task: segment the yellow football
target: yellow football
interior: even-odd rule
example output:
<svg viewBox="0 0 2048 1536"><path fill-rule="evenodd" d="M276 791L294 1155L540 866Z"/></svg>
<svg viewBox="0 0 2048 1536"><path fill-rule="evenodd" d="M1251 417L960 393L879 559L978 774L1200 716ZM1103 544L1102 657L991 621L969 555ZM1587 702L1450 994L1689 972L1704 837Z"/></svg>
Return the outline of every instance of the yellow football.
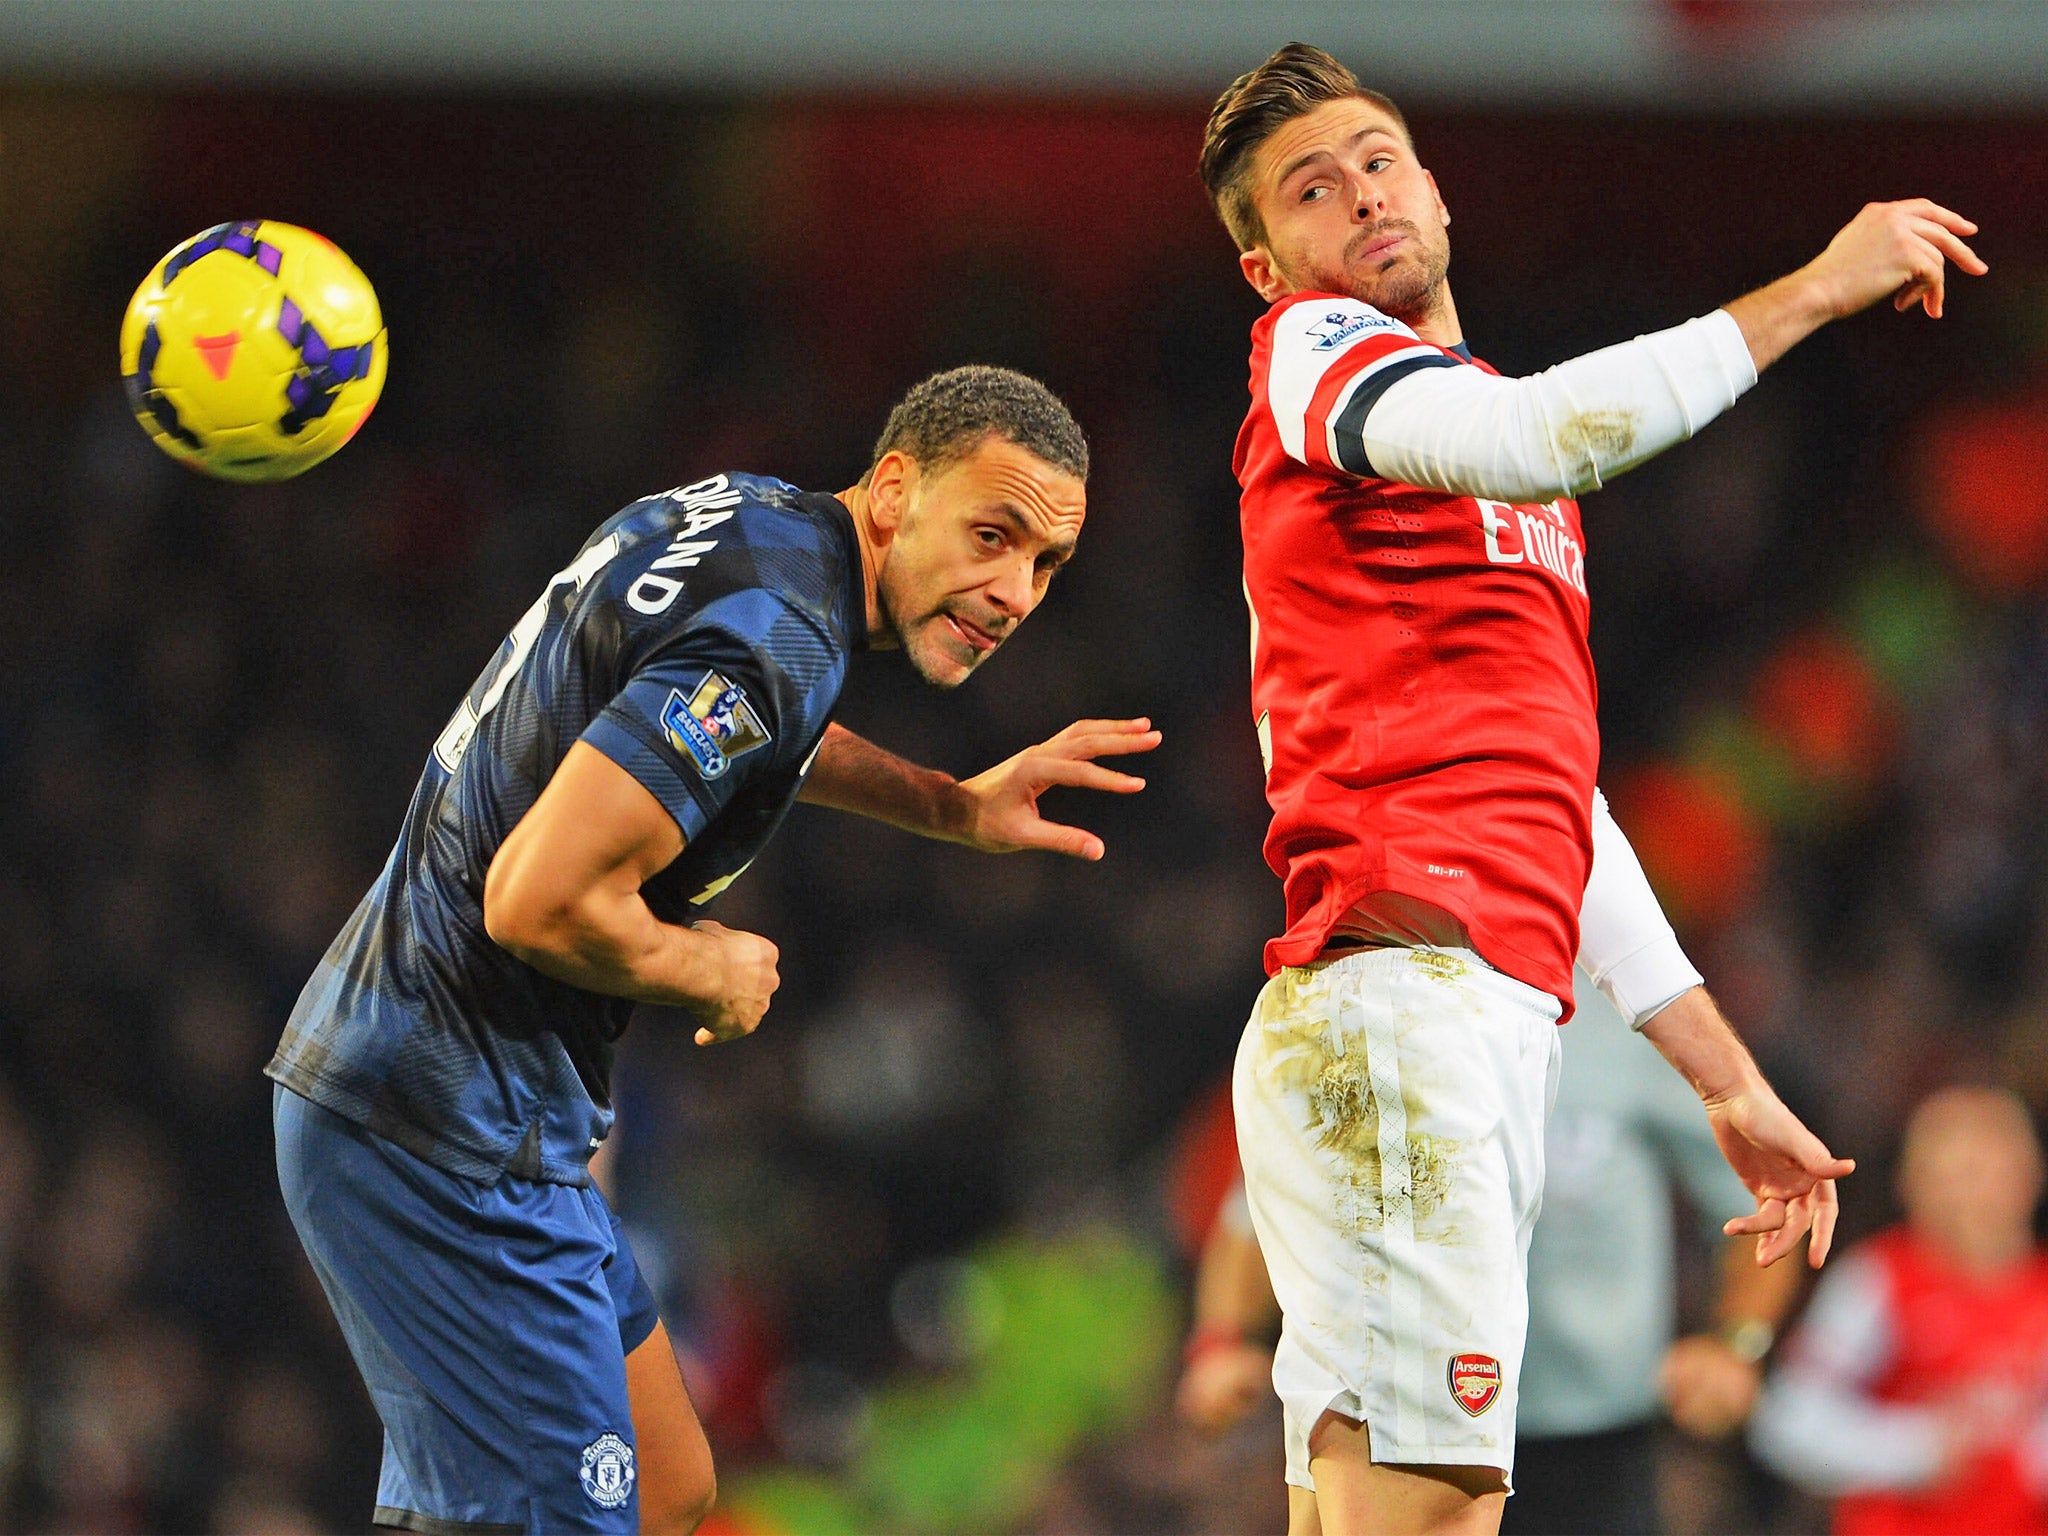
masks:
<svg viewBox="0 0 2048 1536"><path fill-rule="evenodd" d="M218 477L239 481L281 480L299 474L335 452L358 431L379 398L388 363L387 338L375 292L359 268L331 242L310 230L277 221L251 220L218 225L175 247L153 270L129 303L121 333L121 366L131 405L145 430L173 458Z"/></svg>

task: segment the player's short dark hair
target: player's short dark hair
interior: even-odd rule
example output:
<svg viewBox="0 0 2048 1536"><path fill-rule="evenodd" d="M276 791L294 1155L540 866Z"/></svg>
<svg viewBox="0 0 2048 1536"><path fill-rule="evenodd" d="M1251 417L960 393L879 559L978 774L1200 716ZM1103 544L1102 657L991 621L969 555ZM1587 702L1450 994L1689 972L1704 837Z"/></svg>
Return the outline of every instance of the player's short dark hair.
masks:
<svg viewBox="0 0 2048 1536"><path fill-rule="evenodd" d="M1389 97L1361 85L1354 73L1327 52L1306 43L1288 42L1255 69L1239 77L1219 96L1208 118L1199 160L1200 175L1221 221L1241 250L1249 249L1266 238L1263 223L1256 210L1249 172L1254 153L1279 127L1329 101L1351 98L1366 100L1390 115L1405 137L1411 137L1404 117Z"/></svg>
<svg viewBox="0 0 2048 1536"><path fill-rule="evenodd" d="M889 452L901 450L926 470L941 468L971 454L990 436L998 436L1031 453L1057 469L1085 482L1089 471L1089 447L1082 430L1064 403L1046 385L1015 370L989 365L968 365L934 374L913 387L892 410L872 454L870 470Z"/></svg>

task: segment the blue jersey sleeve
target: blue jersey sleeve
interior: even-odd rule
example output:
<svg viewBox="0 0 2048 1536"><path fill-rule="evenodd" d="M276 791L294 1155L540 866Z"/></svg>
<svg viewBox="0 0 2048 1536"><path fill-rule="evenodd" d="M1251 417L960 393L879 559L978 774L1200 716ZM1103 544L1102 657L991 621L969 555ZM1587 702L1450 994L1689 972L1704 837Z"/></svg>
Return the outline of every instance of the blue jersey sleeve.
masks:
<svg viewBox="0 0 2048 1536"><path fill-rule="evenodd" d="M808 624L776 595L759 589L735 594L708 607L644 661L580 738L625 769L664 805L692 843L749 783L804 746L821 725L812 719L819 680L808 677L810 656L818 650Z"/></svg>

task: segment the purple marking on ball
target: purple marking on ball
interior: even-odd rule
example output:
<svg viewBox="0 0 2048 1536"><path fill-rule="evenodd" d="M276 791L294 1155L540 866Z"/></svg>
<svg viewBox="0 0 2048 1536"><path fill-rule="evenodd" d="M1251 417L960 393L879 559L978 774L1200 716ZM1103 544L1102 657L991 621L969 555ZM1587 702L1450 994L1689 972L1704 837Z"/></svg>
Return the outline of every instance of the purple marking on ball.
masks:
<svg viewBox="0 0 2048 1536"><path fill-rule="evenodd" d="M279 334L287 343L295 347L299 346L303 320L302 313L294 301L287 298L282 303L276 327Z"/></svg>
<svg viewBox="0 0 2048 1536"><path fill-rule="evenodd" d="M258 242L256 249L256 260L258 265L272 276L276 276L280 271L282 255L281 249L266 242Z"/></svg>

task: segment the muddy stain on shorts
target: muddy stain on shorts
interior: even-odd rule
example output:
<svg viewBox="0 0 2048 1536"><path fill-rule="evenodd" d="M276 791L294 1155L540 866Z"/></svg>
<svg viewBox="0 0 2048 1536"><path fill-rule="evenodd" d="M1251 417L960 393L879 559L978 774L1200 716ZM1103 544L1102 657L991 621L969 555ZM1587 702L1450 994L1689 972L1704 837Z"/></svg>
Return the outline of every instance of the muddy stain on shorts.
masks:
<svg viewBox="0 0 2048 1536"><path fill-rule="evenodd" d="M1436 950L1419 949L1411 951L1413 966L1436 981L1447 983L1463 978L1470 974L1469 964L1458 956Z"/></svg>
<svg viewBox="0 0 2048 1536"><path fill-rule="evenodd" d="M1443 1206L1454 1183L1462 1147L1455 1139L1410 1130L1406 1138L1408 1173L1405 1187L1388 1188L1380 1152L1381 1112L1372 1083L1364 1035L1344 1035L1332 1028L1323 1009L1299 1006L1308 999L1292 994L1316 982L1307 977L1282 988L1267 1027L1261 1077L1279 1101L1302 1104L1306 1111L1305 1128L1317 1148L1335 1158L1337 1179L1335 1219L1339 1228L1361 1239L1383 1227L1388 1204L1407 1205L1418 1227ZM1431 958L1456 969L1448 975L1464 975L1464 961L1439 954Z"/></svg>

